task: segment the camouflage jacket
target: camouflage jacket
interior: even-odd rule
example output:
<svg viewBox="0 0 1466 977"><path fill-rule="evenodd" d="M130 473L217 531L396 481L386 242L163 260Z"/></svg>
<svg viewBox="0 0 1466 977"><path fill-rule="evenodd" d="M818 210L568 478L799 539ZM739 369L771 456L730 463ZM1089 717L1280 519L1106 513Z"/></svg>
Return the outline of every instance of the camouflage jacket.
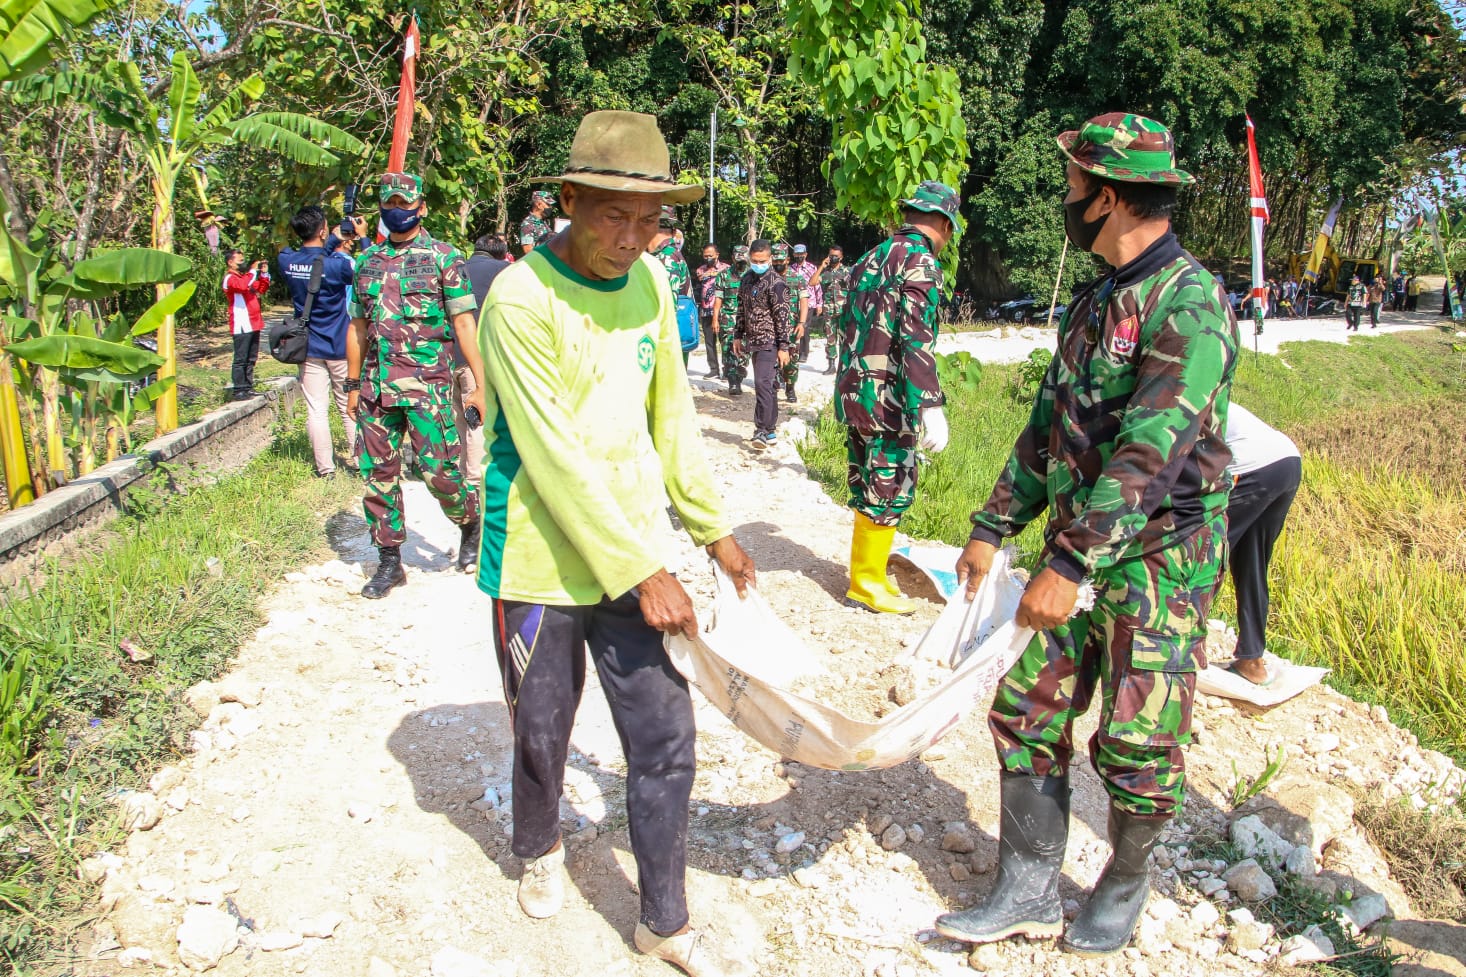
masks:
<svg viewBox="0 0 1466 977"><path fill-rule="evenodd" d="M750 270L743 275L739 285L738 302L735 336L750 350L782 350L789 348L791 331L786 281L772 270L760 275Z"/></svg>
<svg viewBox="0 0 1466 977"><path fill-rule="evenodd" d="M673 239L669 238L654 254L655 258L660 261L666 270L674 295L691 295L689 283L690 277L688 267Z"/></svg>
<svg viewBox="0 0 1466 977"><path fill-rule="evenodd" d="M1230 483L1225 471L1232 458L1223 438L1238 345L1238 325L1220 285L1169 233L1131 262L1077 292L1058 326L1058 348L1034 402L1031 415L984 509L973 514L972 538L995 543L1016 534L1048 508L1045 562L1069 581L1183 542L1226 508Z"/></svg>
<svg viewBox="0 0 1466 977"><path fill-rule="evenodd" d="M736 322L739 306L741 276L733 266L725 266L715 279L714 286L721 299L719 318L719 327L732 327Z"/></svg>
<svg viewBox="0 0 1466 977"><path fill-rule="evenodd" d="M369 248L357 259L354 294L350 306L351 317L366 319L366 342L362 398L389 405L418 402L440 385L447 386L452 379L453 316L476 309L476 304L462 254L449 244L434 240L422 229L412 240L399 244L388 240Z"/></svg>
<svg viewBox="0 0 1466 977"><path fill-rule="evenodd" d="M790 313L790 326L791 332L797 330L800 324L800 297L808 298L808 280L806 276L795 270L794 265L788 265L782 275L787 290ZM778 274L777 268L773 273Z"/></svg>
<svg viewBox="0 0 1466 977"><path fill-rule="evenodd" d="M943 272L926 236L908 224L861 258L849 271L850 291L838 325L841 333L840 361L836 382L835 410L837 419L863 434L912 433L918 429L920 410L946 403L938 382L934 352L938 328L939 288Z"/></svg>
<svg viewBox="0 0 1466 977"><path fill-rule="evenodd" d="M714 300L719 293L717 283L722 273L731 267L720 260L710 267L705 264L698 267L695 272L697 294L696 294L699 310L705 315L710 315L712 311Z"/></svg>
<svg viewBox="0 0 1466 977"><path fill-rule="evenodd" d="M827 269L821 274L821 286L823 293L823 315L837 317L843 312L849 287L850 275L850 266L843 264L836 267Z"/></svg>
<svg viewBox="0 0 1466 977"><path fill-rule="evenodd" d="M532 249L547 240L552 235L552 228L549 222L532 214L525 217L519 225L519 243L526 248Z"/></svg>
<svg viewBox="0 0 1466 977"><path fill-rule="evenodd" d="M803 276L807 286L809 315L813 316L822 305L823 295L821 286L816 284L809 284L818 272L819 268L806 260L790 266L791 270Z"/></svg>

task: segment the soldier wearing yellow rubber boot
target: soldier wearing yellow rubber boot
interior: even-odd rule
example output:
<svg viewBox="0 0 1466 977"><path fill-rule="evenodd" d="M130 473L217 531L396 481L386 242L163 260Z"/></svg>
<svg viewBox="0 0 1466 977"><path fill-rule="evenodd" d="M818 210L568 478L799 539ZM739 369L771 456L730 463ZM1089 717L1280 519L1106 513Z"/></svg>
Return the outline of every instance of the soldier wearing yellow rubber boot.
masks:
<svg viewBox="0 0 1466 977"><path fill-rule="evenodd" d="M908 614L916 609L885 572L897 524L914 500L918 470L918 448L934 453L946 447L948 433L934 355L942 270L937 257L962 227L957 193L943 184L931 181L921 184L912 198L903 200L903 224L888 240L862 257L850 271L848 300L840 319L840 357L835 400L836 418L847 426L848 481L855 518L851 552L851 582L845 603L878 612Z"/></svg>

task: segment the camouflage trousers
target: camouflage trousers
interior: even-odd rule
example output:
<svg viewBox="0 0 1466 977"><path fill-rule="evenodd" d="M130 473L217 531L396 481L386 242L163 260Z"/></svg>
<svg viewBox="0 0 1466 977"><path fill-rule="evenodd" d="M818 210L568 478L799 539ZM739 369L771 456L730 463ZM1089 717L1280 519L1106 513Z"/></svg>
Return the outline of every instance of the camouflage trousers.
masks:
<svg viewBox="0 0 1466 977"><path fill-rule="evenodd" d="M1087 710L1098 682L1103 690L1098 727L1089 744L1092 763L1117 807L1140 816L1172 814L1182 801L1185 769L1182 747L1191 741L1191 719L1197 670L1205 667L1204 642L1207 614L1221 583L1226 541L1226 518L1219 517L1183 543L1100 571L1095 578L1095 608L1035 637L1001 683L988 718L1003 770L1039 776L1066 775L1073 754L1072 723Z"/></svg>
<svg viewBox="0 0 1466 977"><path fill-rule="evenodd" d="M796 338L798 331L797 327L791 328L789 351L789 363L780 369L779 378L781 383L788 385L794 384L798 380L800 362L799 353L800 347L807 342L807 333L804 339Z"/></svg>
<svg viewBox="0 0 1466 977"><path fill-rule="evenodd" d="M725 316L720 325L719 340L723 377L730 385L741 384L746 378L748 374L749 357L746 348L741 356L735 356L733 349L736 322L731 318Z"/></svg>
<svg viewBox="0 0 1466 977"><path fill-rule="evenodd" d="M366 488L363 507L373 543L379 547L401 546L406 536L401 480L402 470L402 439L407 436L424 482L448 519L461 526L479 518L479 495L464 475L464 453L454 418L449 388L443 384L441 390L430 391L426 399L416 404L386 405L364 399L359 401L357 459Z"/></svg>
<svg viewBox="0 0 1466 977"><path fill-rule="evenodd" d="M847 480L850 494L849 506L868 516L877 525L896 526L914 501L917 478L917 437L915 433L886 433L866 436L852 427L847 427Z"/></svg>
<svg viewBox="0 0 1466 977"><path fill-rule="evenodd" d="M823 314L811 317L806 338L802 345L806 353L813 338L822 338L826 341L825 353L827 364L832 366L838 361L838 340L836 334L837 317Z"/></svg>

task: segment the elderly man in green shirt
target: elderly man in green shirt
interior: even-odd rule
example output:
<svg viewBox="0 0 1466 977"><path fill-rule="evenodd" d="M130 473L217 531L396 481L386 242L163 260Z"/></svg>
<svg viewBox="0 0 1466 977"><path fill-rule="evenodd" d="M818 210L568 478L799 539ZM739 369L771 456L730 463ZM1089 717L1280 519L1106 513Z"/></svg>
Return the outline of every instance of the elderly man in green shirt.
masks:
<svg viewBox="0 0 1466 977"><path fill-rule="evenodd" d="M669 498L683 525L733 579L741 594L754 580L754 565L735 540L707 462L682 360L673 292L662 264L647 251L666 203L698 200L703 189L673 182L666 145L652 116L610 110L583 118L561 177L560 203L571 224L496 278L488 296L481 332L488 396L479 587L493 599L492 629L515 735L513 851L526 861L518 901L527 915L542 919L558 912L563 898L559 805L571 728L584 682L587 645L602 683L627 760L627 815L642 902L635 947L700 977L738 973L733 964L689 925L685 888L688 807L695 771L693 712L688 687L667 659L662 634L696 633L697 624L689 597L667 568L670 527L664 508Z"/></svg>

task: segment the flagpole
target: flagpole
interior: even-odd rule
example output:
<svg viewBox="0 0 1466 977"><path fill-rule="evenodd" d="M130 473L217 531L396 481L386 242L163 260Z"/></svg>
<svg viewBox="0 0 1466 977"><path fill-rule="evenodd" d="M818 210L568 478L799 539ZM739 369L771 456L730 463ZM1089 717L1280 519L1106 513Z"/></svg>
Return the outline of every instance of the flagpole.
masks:
<svg viewBox="0 0 1466 977"><path fill-rule="evenodd" d="M1057 302L1057 297L1062 279L1065 262L1067 255L1068 238L1066 234L1061 252L1061 259L1047 314L1045 328L1051 328L1053 321L1053 310Z"/></svg>

